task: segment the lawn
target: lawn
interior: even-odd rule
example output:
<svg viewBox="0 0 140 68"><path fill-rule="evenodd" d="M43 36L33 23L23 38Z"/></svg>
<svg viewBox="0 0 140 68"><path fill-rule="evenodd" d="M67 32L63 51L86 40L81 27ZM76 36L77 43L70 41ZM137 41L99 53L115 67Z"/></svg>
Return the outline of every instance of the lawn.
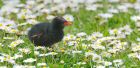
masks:
<svg viewBox="0 0 140 68"><path fill-rule="evenodd" d="M35 0L37 1L31 0L9 0L11 1L5 0L0 0L0 68L139 68L140 66L140 14L139 16L140 10L140 0ZM62 41L52 46L52 48L39 46L35 47L33 43L29 41L27 34L30 28L34 25L38 23L45 22L49 22L56 16L65 16L69 19L74 19L72 25L64 28L65 35Z"/></svg>

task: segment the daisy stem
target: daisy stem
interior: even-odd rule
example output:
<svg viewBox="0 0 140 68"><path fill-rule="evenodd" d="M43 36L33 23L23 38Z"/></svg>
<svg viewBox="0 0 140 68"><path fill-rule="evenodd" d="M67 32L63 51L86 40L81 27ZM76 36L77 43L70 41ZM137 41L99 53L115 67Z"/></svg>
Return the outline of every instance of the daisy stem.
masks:
<svg viewBox="0 0 140 68"><path fill-rule="evenodd" d="M92 60L90 60L90 67L93 68L92 65Z"/></svg>

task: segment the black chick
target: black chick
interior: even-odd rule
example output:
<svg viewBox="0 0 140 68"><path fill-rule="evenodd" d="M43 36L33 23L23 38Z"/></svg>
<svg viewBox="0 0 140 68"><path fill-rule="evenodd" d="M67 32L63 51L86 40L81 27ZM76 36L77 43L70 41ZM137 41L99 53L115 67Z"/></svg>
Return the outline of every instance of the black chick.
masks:
<svg viewBox="0 0 140 68"><path fill-rule="evenodd" d="M30 31L29 29L28 36L30 41L36 45L34 46L45 46L49 47L55 43L56 43L62 40L64 35L63 29L65 25L66 26L67 26L71 24L71 23L65 20L64 18L60 17L55 17L52 21L51 23L41 23L34 25L31 29Z"/></svg>

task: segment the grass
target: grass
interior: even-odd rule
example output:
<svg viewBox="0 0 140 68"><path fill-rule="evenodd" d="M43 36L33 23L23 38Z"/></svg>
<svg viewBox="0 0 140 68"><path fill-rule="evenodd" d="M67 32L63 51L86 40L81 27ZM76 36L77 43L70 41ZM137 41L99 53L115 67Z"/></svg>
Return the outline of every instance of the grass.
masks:
<svg viewBox="0 0 140 68"><path fill-rule="evenodd" d="M53 47L55 48L51 51L57 52L58 54L54 56L40 57L36 56L34 52L34 45L29 41L27 36L25 35L19 35L6 33L5 31L1 30L0 31L0 42L3 43L4 47L1 47L0 45L0 53L5 53L11 56L12 56L19 52L18 48L28 48L32 51L31 52L30 54L26 54L22 53L23 57L23 58L16 59L16 63L18 64L27 65L37 65L37 63L42 62L46 62L48 67L53 68L71 68L69 67L78 68L83 67L87 68L91 68L93 66L97 64L98 63L92 62L93 61L89 58L85 58L84 53L88 51L88 50L81 49L80 47L78 48L73 47L75 46L65 46L63 42L64 41L60 42L58 47ZM103 20L101 17L97 16L99 13L104 12L104 13L107 12L108 6L107 4L106 6L106 2L102 3L104 4L105 8L100 9L96 11L88 11L83 8L82 8L77 12L67 11L68 14L72 14L73 15L75 20L74 21L73 25L65 28L64 31L65 31L65 35L69 33L70 34L76 34L80 32L84 32L88 34L89 35L93 33L94 32L100 32L104 34L104 36L109 36L109 34L108 30L111 29L118 28L122 27L126 25L130 25L130 27L134 30L132 34L121 40L124 41L131 43L135 42L138 43L136 40L136 38L140 37L140 33L137 29L135 24L134 21L130 20L130 17L138 14L134 9L129 9L129 12L125 13L120 13L116 14L115 13L113 17L108 19L108 21L103 24L100 25L100 21ZM128 54L131 53L130 47L129 47L124 51L122 52L117 54L117 53L112 56L112 57L104 59L107 61L112 61L115 59L123 59L124 61L124 66L127 68L139 68L140 61L137 59L132 59L128 57ZM16 39L23 39L24 41L24 43L12 49L7 46L14 40L6 40L2 38L5 37L13 37ZM70 54L65 54L65 53L60 51L62 47L63 49L64 47L65 51L73 50L80 50L84 52L79 54L71 55L72 54L71 51L70 52ZM36 62L29 64L25 63L22 61L28 58L36 58L37 60ZM9 63L5 61L6 62L0 62L0 66L6 65L8 68L12 68L12 64ZM14 14L10 16L12 20L12 18L19 23L24 23L24 20L19 20L13 17L16 15ZM45 16L41 16L36 19L40 21L45 21ZM23 29L33 26L31 25L26 25L28 26L19 27L20 30L25 30ZM86 62L86 64L84 65L76 65L77 62ZM60 63L61 60L65 61L64 62L64 64ZM43 49L39 51L42 53L44 53ZM46 49L46 53L50 51ZM83 43L81 41L79 45ZM93 50L95 49L90 49L89 47L89 50ZM131 44L127 44L130 45L131 47ZM0 6L2 5L1 3ZM23 1L25 0L21 0Z"/></svg>

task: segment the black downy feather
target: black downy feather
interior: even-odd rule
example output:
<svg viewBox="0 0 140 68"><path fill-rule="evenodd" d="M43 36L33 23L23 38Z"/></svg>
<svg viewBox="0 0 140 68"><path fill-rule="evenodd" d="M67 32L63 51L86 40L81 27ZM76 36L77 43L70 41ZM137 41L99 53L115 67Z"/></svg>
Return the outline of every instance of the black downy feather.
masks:
<svg viewBox="0 0 140 68"><path fill-rule="evenodd" d="M64 18L60 17L56 17L56 19L55 17L51 23L41 23L34 25L28 33L29 40L33 43L36 45L34 46L45 46L49 47L54 44L62 40L64 35L63 29L64 27L64 23L66 20Z"/></svg>

